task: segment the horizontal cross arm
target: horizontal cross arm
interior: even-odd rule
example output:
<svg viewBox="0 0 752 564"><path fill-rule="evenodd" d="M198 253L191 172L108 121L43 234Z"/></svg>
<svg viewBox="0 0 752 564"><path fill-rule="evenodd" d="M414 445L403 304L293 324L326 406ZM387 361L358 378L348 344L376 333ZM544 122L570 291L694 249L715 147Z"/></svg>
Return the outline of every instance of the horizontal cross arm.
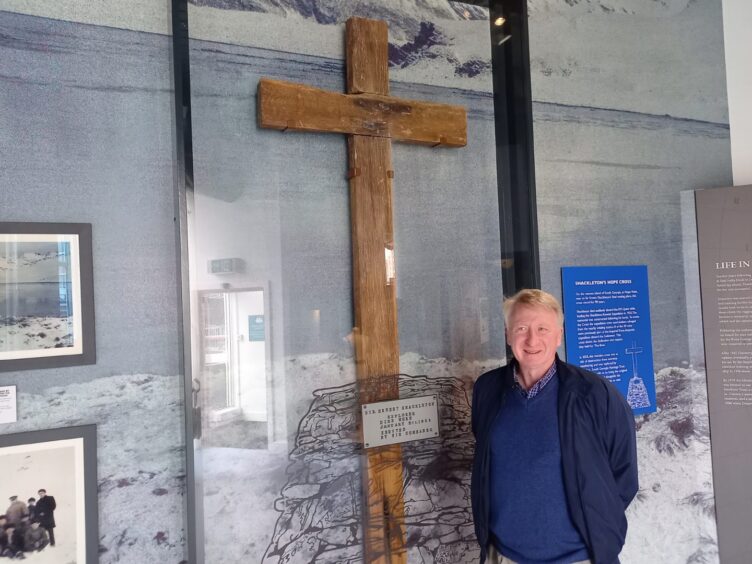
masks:
<svg viewBox="0 0 752 564"><path fill-rule="evenodd" d="M261 127L283 130L318 132L328 132L389 138L401 142L433 146L463 147L467 142L467 124L466 109L460 106L432 103L372 94L343 94L287 82L265 79L261 79L258 88L258 119Z"/></svg>

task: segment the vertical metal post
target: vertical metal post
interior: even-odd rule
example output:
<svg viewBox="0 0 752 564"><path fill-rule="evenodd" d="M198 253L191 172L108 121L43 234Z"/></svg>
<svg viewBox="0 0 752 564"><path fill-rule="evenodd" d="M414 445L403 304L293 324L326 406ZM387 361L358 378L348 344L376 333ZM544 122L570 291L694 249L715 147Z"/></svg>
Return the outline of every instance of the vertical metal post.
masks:
<svg viewBox="0 0 752 564"><path fill-rule="evenodd" d="M522 288L540 288L540 264L539 259L533 137L532 103L529 50L527 0L491 0L489 6L491 32L497 162L497 173L499 192L502 272L502 282L505 295L511 295Z"/></svg>
<svg viewBox="0 0 752 564"><path fill-rule="evenodd" d="M175 172L175 229L177 248L178 280L178 328L180 356L180 371L184 378L183 385L186 480L185 485L186 544L189 564L201 564L203 560L203 527L199 527L198 500L196 488L196 471L194 447L194 429L199 422L195 421L191 356L191 337L187 206L187 196L193 189L193 170L188 16L187 0L172 0L172 42L175 115L175 147L176 151Z"/></svg>

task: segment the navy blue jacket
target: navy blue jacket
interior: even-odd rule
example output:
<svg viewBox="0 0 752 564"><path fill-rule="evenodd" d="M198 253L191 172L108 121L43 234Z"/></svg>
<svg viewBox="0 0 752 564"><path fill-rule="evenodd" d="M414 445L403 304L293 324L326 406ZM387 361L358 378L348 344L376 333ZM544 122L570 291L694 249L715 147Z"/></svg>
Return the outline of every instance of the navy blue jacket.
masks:
<svg viewBox="0 0 752 564"><path fill-rule="evenodd" d="M558 414L564 485L571 519L587 546L590 559L594 564L615 564L625 541L627 522L624 512L638 491L637 463L634 418L628 404L620 393L610 382L591 372L563 362L557 356L556 361L559 381ZM485 561L489 539L490 461L490 431L497 415L503 407L505 395L511 391L514 383L512 363L481 375L474 385L472 408L472 429L476 439L471 488L473 513L476 535L481 548L481 564Z"/></svg>

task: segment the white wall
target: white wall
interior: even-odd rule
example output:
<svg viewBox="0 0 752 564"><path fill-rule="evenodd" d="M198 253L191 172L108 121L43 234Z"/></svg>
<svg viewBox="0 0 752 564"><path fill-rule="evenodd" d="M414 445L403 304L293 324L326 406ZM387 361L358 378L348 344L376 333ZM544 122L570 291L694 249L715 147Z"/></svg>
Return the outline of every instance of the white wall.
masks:
<svg viewBox="0 0 752 564"><path fill-rule="evenodd" d="M752 106L749 102L752 98L752 76L750 60L752 53L752 2L748 0L723 0L723 16L730 130L733 173L734 185L752 184Z"/></svg>

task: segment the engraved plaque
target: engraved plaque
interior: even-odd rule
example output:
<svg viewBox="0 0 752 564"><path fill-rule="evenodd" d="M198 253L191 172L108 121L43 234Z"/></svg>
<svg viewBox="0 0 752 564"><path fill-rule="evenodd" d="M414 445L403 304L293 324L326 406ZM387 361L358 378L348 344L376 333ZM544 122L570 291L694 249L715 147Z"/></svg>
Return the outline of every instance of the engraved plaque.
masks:
<svg viewBox="0 0 752 564"><path fill-rule="evenodd" d="M367 404L362 405L363 434L364 446L368 448L428 438L439 437L438 403L436 395L425 396Z"/></svg>

